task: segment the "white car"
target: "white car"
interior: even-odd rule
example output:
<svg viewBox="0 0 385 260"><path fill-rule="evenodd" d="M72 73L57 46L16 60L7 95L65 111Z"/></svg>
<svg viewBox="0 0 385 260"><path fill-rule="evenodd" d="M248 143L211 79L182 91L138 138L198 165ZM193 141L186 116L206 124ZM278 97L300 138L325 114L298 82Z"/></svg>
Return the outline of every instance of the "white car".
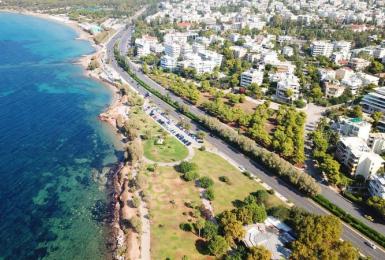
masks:
<svg viewBox="0 0 385 260"><path fill-rule="evenodd" d="M245 172L247 170L242 166L238 166L238 168L242 171L240 172Z"/></svg>

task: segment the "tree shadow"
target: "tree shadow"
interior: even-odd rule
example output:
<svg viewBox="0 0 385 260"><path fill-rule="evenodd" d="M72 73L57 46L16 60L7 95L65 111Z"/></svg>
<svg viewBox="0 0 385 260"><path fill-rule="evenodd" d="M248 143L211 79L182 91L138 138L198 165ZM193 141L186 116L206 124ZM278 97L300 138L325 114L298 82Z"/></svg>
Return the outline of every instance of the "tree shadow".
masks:
<svg viewBox="0 0 385 260"><path fill-rule="evenodd" d="M209 255L209 253L207 247L207 242L202 239L198 239L197 241L196 239L195 246L196 248L199 253L203 255Z"/></svg>

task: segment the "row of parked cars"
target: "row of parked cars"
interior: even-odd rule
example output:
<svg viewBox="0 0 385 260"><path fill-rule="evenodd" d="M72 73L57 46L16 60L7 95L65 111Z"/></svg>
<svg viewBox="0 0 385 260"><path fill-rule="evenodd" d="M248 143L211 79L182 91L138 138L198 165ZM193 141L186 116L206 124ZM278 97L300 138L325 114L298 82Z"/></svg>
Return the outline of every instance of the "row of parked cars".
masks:
<svg viewBox="0 0 385 260"><path fill-rule="evenodd" d="M159 108L147 107L145 107L145 111L149 111L149 115L152 117L160 124L172 134L180 141L187 146L190 146L194 141L198 143L203 143L202 139L198 138L196 134L192 133L185 129L180 125L176 124L173 120L168 118L166 113L165 112L161 112Z"/></svg>

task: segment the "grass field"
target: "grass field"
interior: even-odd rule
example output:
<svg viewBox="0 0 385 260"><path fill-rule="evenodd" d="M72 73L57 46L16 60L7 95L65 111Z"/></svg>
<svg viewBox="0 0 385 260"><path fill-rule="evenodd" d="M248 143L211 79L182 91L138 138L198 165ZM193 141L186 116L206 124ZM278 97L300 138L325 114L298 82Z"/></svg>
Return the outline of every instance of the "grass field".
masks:
<svg viewBox="0 0 385 260"><path fill-rule="evenodd" d="M208 176L212 178L215 183L213 187L215 195L215 199L213 201L214 213L217 214L227 209L234 208L233 203L237 200L242 200L251 193L265 188L255 181L250 179L244 175L235 167L218 155L205 151L196 150L195 156L192 161L198 165L198 173L202 176ZM266 207L276 205L284 203L276 197L270 194ZM229 179L231 184L225 183L219 180L219 176L227 176Z"/></svg>
<svg viewBox="0 0 385 260"><path fill-rule="evenodd" d="M158 162L171 162L178 161L182 160L188 156L188 151L186 147L182 144L175 138L168 136L162 145L155 144L156 137L145 141L144 144L144 153L145 157L153 161Z"/></svg>
<svg viewBox="0 0 385 260"><path fill-rule="evenodd" d="M213 259L200 254L195 247L195 243L198 238L195 234L181 230L179 225L193 219L188 213L193 210L186 207L183 203L190 201L200 202L199 193L195 187L193 182L186 182L181 179L179 174L171 167L159 167L157 173L149 175L147 181L148 187L144 189L150 194L150 211L153 216L151 226L151 247L152 259L165 259L169 256L169 259L180 259L185 255L190 259Z"/></svg>
<svg viewBox="0 0 385 260"><path fill-rule="evenodd" d="M174 137L166 133L165 143L162 145L156 145L155 141L159 136L163 136L165 130L161 127L151 118L142 110L135 110L130 115L130 120L135 122L135 124L140 131L140 134L145 135L149 135L150 139L144 141L144 156L149 159L156 162L170 162L182 160L188 156L188 149Z"/></svg>
<svg viewBox="0 0 385 260"><path fill-rule="evenodd" d="M150 198L150 211L152 216L151 231L151 236L152 258L155 259L180 259L185 255L192 259L214 259L202 254L196 249L196 242L198 238L194 233L181 230L179 225L190 221L194 224L195 220L190 214L193 210L185 206L185 202L192 201L196 202L200 205L199 191L193 182L186 182L180 177L180 173L176 172L174 168L170 167L158 167L155 173L146 173L147 186L143 189L149 192ZM227 209L234 208L232 202L238 200L242 200L251 193L264 188L261 185L245 176L237 169L220 156L209 152L196 150L195 156L192 161L196 163L198 167L198 171L201 176L210 176L215 182L214 187L215 197L213 204L215 215ZM283 203L277 197L270 195L266 207ZM219 180L219 176L227 176L230 180L231 184L224 183Z"/></svg>

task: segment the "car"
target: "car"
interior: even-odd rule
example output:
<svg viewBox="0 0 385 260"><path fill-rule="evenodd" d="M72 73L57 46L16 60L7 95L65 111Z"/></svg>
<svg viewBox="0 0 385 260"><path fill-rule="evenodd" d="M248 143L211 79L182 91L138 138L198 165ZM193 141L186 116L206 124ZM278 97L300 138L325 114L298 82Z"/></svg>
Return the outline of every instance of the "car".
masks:
<svg viewBox="0 0 385 260"><path fill-rule="evenodd" d="M246 170L243 166L238 166L239 169L243 172L247 171Z"/></svg>
<svg viewBox="0 0 385 260"><path fill-rule="evenodd" d="M370 247L375 250L377 248L375 244L371 242L367 241L365 241L365 244L369 246Z"/></svg>

